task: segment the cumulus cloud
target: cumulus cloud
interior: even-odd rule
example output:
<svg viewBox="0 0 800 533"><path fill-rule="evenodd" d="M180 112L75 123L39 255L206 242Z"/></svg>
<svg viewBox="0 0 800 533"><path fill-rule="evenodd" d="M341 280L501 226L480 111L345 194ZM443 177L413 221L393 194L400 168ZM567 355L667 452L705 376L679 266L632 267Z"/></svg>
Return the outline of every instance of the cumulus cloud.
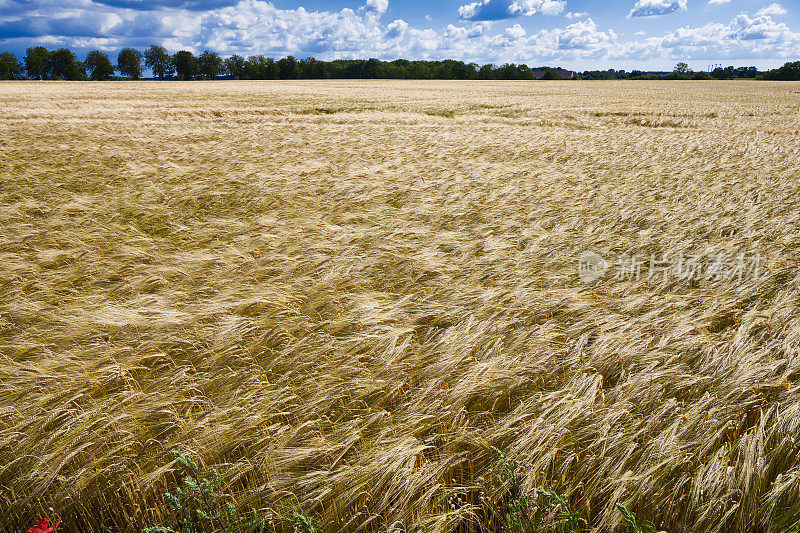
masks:
<svg viewBox="0 0 800 533"><path fill-rule="evenodd" d="M481 0L479 1L463 5L458 8L458 15L463 20L486 21L500 20L525 16L529 16L539 13L547 15L558 15L564 12L566 5L566 0Z"/></svg>
<svg viewBox="0 0 800 533"><path fill-rule="evenodd" d="M408 23L401 19L397 19L388 25L385 34L386 37L391 38L397 38L401 37L405 34L409 27Z"/></svg>
<svg viewBox="0 0 800 533"><path fill-rule="evenodd" d="M730 2L732 0L709 0L708 3L711 4L718 4L716 5L726 4Z"/></svg>
<svg viewBox="0 0 800 533"><path fill-rule="evenodd" d="M519 39L523 37L527 34L526 30L519 24L515 24L514 26L506 29L506 34L511 37L515 39Z"/></svg>
<svg viewBox="0 0 800 533"><path fill-rule="evenodd" d="M586 17L590 14L587 12L569 12L564 15L564 16L569 19L582 18Z"/></svg>
<svg viewBox="0 0 800 533"><path fill-rule="evenodd" d="M659 16L671 13L680 9L687 10L687 0L638 0L628 15L630 17L652 17Z"/></svg>
<svg viewBox="0 0 800 533"><path fill-rule="evenodd" d="M459 27L449 24L445 30L443 36L449 40L454 41L477 38L483 36L485 31L489 26L485 22L480 24L477 24L469 28L463 27Z"/></svg>
<svg viewBox="0 0 800 533"><path fill-rule="evenodd" d="M660 38L659 45L672 57L683 57L688 59L723 58L757 58L766 56L784 58L792 57L800 43L800 33L793 32L785 23L778 23L766 15L751 17L742 13L728 24L712 23L697 27L683 27Z"/></svg>
<svg viewBox="0 0 800 533"><path fill-rule="evenodd" d="M756 13L757 16L779 16L786 15L787 11L781 4L777 3L773 3L763 8Z"/></svg>
<svg viewBox="0 0 800 533"><path fill-rule="evenodd" d="M604 32L599 30L592 18L569 25L562 30L554 30L554 34L558 39L558 48L561 50L569 50L574 51L579 50L595 54L602 51L607 51L617 40L617 35L611 30Z"/></svg>
<svg viewBox="0 0 800 533"><path fill-rule="evenodd" d="M367 1L364 7L368 10L373 11L377 13L384 13L388 8L388 0L367 0Z"/></svg>
<svg viewBox="0 0 800 533"><path fill-rule="evenodd" d="M359 56L374 48L390 31L392 40L408 28L404 21L395 21L391 27L382 27L377 15L388 6L386 0L369 0L362 10L343 9L337 12L321 11L308 11L302 7L287 10L276 8L273 4L259 0L241 1L237 6L217 10L198 19L194 30L195 40L210 43L209 46L223 53L237 51L275 55L317 55L340 52L350 56Z"/></svg>

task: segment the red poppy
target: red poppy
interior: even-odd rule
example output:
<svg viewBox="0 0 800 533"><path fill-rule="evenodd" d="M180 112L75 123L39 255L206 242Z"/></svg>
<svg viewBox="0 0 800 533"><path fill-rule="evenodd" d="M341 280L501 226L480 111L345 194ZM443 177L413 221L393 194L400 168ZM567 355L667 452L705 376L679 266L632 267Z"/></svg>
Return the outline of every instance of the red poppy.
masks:
<svg viewBox="0 0 800 533"><path fill-rule="evenodd" d="M51 526L49 521L46 517L37 521L30 529L29 527L28 533L53 533L57 529L60 524L60 520Z"/></svg>

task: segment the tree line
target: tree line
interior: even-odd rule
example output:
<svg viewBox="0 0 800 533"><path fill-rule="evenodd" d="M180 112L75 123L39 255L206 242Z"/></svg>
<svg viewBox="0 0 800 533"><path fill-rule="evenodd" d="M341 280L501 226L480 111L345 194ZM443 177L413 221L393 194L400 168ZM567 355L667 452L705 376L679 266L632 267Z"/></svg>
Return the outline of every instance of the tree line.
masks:
<svg viewBox="0 0 800 533"><path fill-rule="evenodd" d="M510 80L559 79L558 73L561 69L544 66L532 68L524 64L482 65L454 60L432 61L412 61L408 60L382 61L377 59L321 61L313 58L297 59L291 56L277 60L260 55L245 57L236 54L224 59L218 54L209 50L197 55L185 49L171 55L164 46L152 45L143 53L131 48L120 50L115 66L106 53L96 50L89 52L84 61L80 61L72 51L66 48L51 51L42 46L28 48L22 62L11 52L0 53L0 79L69 80L111 80L119 76L134 80L141 79L145 67L150 70L155 78L188 80L203 79L216 79L223 76L235 79L265 80L286 79L459 79ZM763 74L755 67L735 67L717 68L711 72L692 72L685 63L679 63L672 72L655 74L636 70L629 72L624 70L584 71L578 77L582 79L716 79L753 78L772 80L800 80L800 61Z"/></svg>
<svg viewBox="0 0 800 533"><path fill-rule="evenodd" d="M615 79L656 79L689 80L732 79L754 79L762 75L755 66L745 67L739 67L729 66L724 68L718 67L710 72L703 71L693 72L686 63L679 63L672 72L658 73L649 73L639 70L630 71L610 69L602 71L585 71L580 74L582 79L606 80Z"/></svg>
<svg viewBox="0 0 800 533"><path fill-rule="evenodd" d="M534 69L524 64L482 65L453 60L433 61L411 61L407 60L383 61L377 59L320 61L314 58L296 59L292 55L278 60L260 55L246 57L234 55L224 59L216 52L206 51L199 55L183 50L171 55L163 46L152 45L143 54L129 47L119 52L116 66L105 53L96 50L89 53L82 63L72 51L66 48L50 51L41 46L29 48L21 62L9 51L0 55L0 79L21 79L25 74L28 79L43 80L112 80L117 72L122 77L137 80L142 77L144 68L151 70L154 78L187 80L214 79L224 76L236 79L267 80L280 79L505 79L518 80L535 79ZM557 79L556 69L540 66L545 78Z"/></svg>

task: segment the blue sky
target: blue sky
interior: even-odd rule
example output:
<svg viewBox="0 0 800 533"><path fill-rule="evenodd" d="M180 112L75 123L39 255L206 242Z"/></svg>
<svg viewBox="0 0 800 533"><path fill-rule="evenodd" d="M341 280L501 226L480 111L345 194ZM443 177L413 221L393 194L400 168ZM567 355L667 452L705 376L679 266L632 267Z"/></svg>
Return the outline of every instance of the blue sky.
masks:
<svg viewBox="0 0 800 533"><path fill-rule="evenodd" d="M52 48L67 46L81 54L97 48L114 56L123 47L145 48L151 44L162 44L172 51L187 49L198 52L208 49L227 55L231 54L333 58L430 59L454 58L481 63L523 62L532 66L551 65L581 70L589 68L668 69L681 60L700 71L712 64L755 65L761 68L775 67L791 60L800 60L800 7L795 0L607 0L603 2L584 0L363 0L359 1L273 0L0 0L0 49L22 54L26 47L39 43Z"/></svg>

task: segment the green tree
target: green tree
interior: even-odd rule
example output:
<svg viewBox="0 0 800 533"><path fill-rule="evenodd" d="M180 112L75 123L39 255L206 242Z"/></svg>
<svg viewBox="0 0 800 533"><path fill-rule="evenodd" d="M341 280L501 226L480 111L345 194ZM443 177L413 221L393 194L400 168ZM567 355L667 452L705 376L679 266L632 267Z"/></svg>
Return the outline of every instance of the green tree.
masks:
<svg viewBox="0 0 800 533"><path fill-rule="evenodd" d="M255 55L248 57L245 63L245 69L243 75L243 77L247 79L258 80L265 79L266 68L266 58L262 55Z"/></svg>
<svg viewBox="0 0 800 533"><path fill-rule="evenodd" d="M478 78L484 80L489 80L494 78L494 65L490 64L486 64L481 67L478 73Z"/></svg>
<svg viewBox="0 0 800 533"><path fill-rule="evenodd" d="M684 62L680 62L674 67L673 72L679 74L688 74L692 72L687 63Z"/></svg>
<svg viewBox="0 0 800 533"><path fill-rule="evenodd" d="M716 79L734 79L734 67L730 66L725 68L717 67L712 71L711 76Z"/></svg>
<svg viewBox="0 0 800 533"><path fill-rule="evenodd" d="M790 62L779 68L771 71L764 75L762 79L769 80L794 81L800 81L800 61L796 62Z"/></svg>
<svg viewBox="0 0 800 533"><path fill-rule="evenodd" d="M9 80L18 79L22 73L22 68L16 56L9 52L4 52L0 54L0 79L5 80Z"/></svg>
<svg viewBox="0 0 800 533"><path fill-rule="evenodd" d="M532 69L525 64L521 64L517 66L517 79L524 80L531 80L535 79Z"/></svg>
<svg viewBox="0 0 800 533"><path fill-rule="evenodd" d="M198 71L205 77L212 80L214 79L222 73L224 64L222 59L216 52L204 51L197 59Z"/></svg>
<svg viewBox="0 0 800 533"><path fill-rule="evenodd" d="M84 66L76 57L72 51L66 48L62 48L51 53L49 59L49 71L51 76L56 79L61 79L73 81L76 80L83 80L87 78Z"/></svg>
<svg viewBox="0 0 800 533"><path fill-rule="evenodd" d="M278 68L276 62L271 58L266 58L262 55L255 55L248 58L245 64L245 70L243 77L250 79L262 80L267 79L277 79L278 75Z"/></svg>
<svg viewBox="0 0 800 533"><path fill-rule="evenodd" d="M400 67L391 63L386 63L384 66L384 77L387 79L406 79L406 70L402 67ZM324 65L324 63L321 64Z"/></svg>
<svg viewBox="0 0 800 533"><path fill-rule="evenodd" d="M43 45L26 49L26 55L24 59L26 73L28 77L32 79L45 80L49 78L50 53Z"/></svg>
<svg viewBox="0 0 800 533"><path fill-rule="evenodd" d="M287 58L283 58L277 62L280 79L299 79L301 76L301 71L300 66L296 59L292 56L288 56Z"/></svg>
<svg viewBox="0 0 800 533"><path fill-rule="evenodd" d="M541 79L546 80L556 80L560 79L558 75L554 69L549 67L544 68L544 73Z"/></svg>
<svg viewBox="0 0 800 533"><path fill-rule="evenodd" d="M190 51L182 50L173 55L173 62L177 76L186 81L191 80L199 74L199 66L196 58Z"/></svg>
<svg viewBox="0 0 800 533"><path fill-rule="evenodd" d="M451 75L451 79L460 79L464 80L469 79L474 79L477 75L474 63L467 64L461 61L450 60L446 60L443 62L446 66Z"/></svg>
<svg viewBox="0 0 800 533"><path fill-rule="evenodd" d="M363 77L367 79L380 79L385 77L384 65L381 61L376 58L369 58L364 66L364 73Z"/></svg>
<svg viewBox="0 0 800 533"><path fill-rule="evenodd" d="M127 48L120 51L117 59L118 69L121 74L128 77L133 80L139 80L142 75L141 55L136 49Z"/></svg>
<svg viewBox="0 0 800 533"><path fill-rule="evenodd" d="M234 79L240 79L245 75L246 61L242 56L234 55L224 60L224 71Z"/></svg>
<svg viewBox="0 0 800 533"><path fill-rule="evenodd" d="M430 68L426 62L418 61L413 61L407 68L407 77L413 79L429 79L433 76Z"/></svg>
<svg viewBox="0 0 800 533"><path fill-rule="evenodd" d="M327 70L325 62L319 61L312 57L300 61L300 64L303 78L308 79L325 79L331 77Z"/></svg>
<svg viewBox="0 0 800 533"><path fill-rule="evenodd" d="M510 64L504 64L497 69L497 78L505 80L516 80L518 75L516 65Z"/></svg>
<svg viewBox="0 0 800 533"><path fill-rule="evenodd" d="M86 58L85 66L90 72L90 79L97 81L101 81L108 80L114 73L114 68L106 54L100 51L94 50L95 51L90 51Z"/></svg>
<svg viewBox="0 0 800 533"><path fill-rule="evenodd" d="M167 76L172 75L175 71L173 61L167 50L163 46L153 45L148 48L144 55L145 61L145 66L153 71L153 74L162 80Z"/></svg>
<svg viewBox="0 0 800 533"><path fill-rule="evenodd" d="M754 65L750 67L738 67L734 69L734 78L755 78L758 74L758 69Z"/></svg>

